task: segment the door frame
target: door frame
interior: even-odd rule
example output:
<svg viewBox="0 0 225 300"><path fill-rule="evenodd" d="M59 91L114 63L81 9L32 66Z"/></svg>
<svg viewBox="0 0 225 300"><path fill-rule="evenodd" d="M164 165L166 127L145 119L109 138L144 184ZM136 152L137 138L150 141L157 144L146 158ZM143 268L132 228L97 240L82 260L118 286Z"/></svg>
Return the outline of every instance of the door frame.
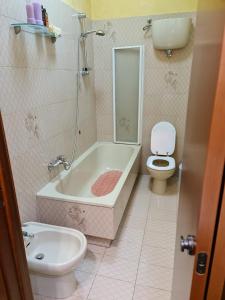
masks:
<svg viewBox="0 0 225 300"><path fill-rule="evenodd" d="M32 300L33 298L26 257L19 214L16 197L9 157L1 114L0 111L0 191L0 300Z"/></svg>
<svg viewBox="0 0 225 300"><path fill-rule="evenodd" d="M224 34L220 65L219 73L213 111L207 155L205 172L204 173L204 178L198 227L197 234L197 242L196 253L204 252L208 256L207 261L206 272L203 276L196 272L197 262L197 256L196 254L193 273L191 293L190 300L201 300L205 299L212 257L212 251L216 226L218 209L220 204L220 195L223 176L225 156L225 79L225 34Z"/></svg>

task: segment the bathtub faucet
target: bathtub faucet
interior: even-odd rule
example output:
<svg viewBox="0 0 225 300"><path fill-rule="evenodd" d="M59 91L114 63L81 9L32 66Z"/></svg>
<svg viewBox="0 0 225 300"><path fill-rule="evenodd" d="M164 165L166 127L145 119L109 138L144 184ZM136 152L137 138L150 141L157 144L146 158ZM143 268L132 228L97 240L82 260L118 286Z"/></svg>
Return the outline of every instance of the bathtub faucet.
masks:
<svg viewBox="0 0 225 300"><path fill-rule="evenodd" d="M65 170L69 170L71 167L71 163L65 159L66 158L62 155L58 155L60 156L57 156L57 158L51 161L48 165L48 169L50 172L55 168L60 165L64 165L63 166Z"/></svg>

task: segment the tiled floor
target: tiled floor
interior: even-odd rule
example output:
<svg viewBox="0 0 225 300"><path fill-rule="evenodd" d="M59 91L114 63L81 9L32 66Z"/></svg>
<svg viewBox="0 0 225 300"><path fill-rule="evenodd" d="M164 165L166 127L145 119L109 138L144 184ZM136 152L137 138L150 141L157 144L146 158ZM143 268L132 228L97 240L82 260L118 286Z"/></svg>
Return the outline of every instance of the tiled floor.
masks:
<svg viewBox="0 0 225 300"><path fill-rule="evenodd" d="M85 259L78 268L75 275L78 282L78 287L74 295L66 300L169 300L172 286L173 267L176 225L176 218L178 198L175 184L170 185L167 195L163 196L159 196L150 192L149 187L149 177L144 175L140 176L131 198L117 236L117 238L112 244L110 248L101 247L90 245ZM37 296L35 300L50 300L50 298L45 298Z"/></svg>

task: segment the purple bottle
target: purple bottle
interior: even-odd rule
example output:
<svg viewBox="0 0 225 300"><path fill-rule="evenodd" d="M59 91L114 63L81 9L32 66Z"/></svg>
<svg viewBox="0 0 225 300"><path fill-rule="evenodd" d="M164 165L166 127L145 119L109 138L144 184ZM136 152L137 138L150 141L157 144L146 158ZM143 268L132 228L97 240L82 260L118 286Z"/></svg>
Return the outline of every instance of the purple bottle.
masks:
<svg viewBox="0 0 225 300"><path fill-rule="evenodd" d="M27 1L26 7L27 17L27 23L32 24L36 24L36 21L34 16L34 12L33 5L29 2L31 1Z"/></svg>
<svg viewBox="0 0 225 300"><path fill-rule="evenodd" d="M41 3L39 1L35 1L34 3L33 1L33 6L35 21L36 19L36 24L41 25L43 25L42 14Z"/></svg>

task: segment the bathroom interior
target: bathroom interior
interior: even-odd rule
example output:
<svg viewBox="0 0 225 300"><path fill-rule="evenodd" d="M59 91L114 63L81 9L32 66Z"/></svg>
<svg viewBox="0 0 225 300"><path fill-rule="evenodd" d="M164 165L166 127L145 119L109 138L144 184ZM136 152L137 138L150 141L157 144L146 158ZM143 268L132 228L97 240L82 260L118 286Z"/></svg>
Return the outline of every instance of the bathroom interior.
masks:
<svg viewBox="0 0 225 300"><path fill-rule="evenodd" d="M178 222L182 219L179 208L186 205L189 211L194 208L180 202L184 154L189 142L186 132L188 118L195 114L193 102L196 78L206 85L205 95L207 95L207 80L197 77L204 61L198 64L200 55L198 46L204 47L204 34L210 34L207 26L202 28L200 10L204 3L214 1L188 0L131 0L43 0L39 1L11 0L0 0L0 78L1 84L0 107L15 188L24 242L24 246L34 300L64 299L69 300L189 300L194 258L188 257L189 272L179 283L178 266L179 237ZM214 41L216 46L211 50L220 61L219 42ZM218 67L213 59L208 61L208 69L212 71ZM222 28L215 39L221 40ZM208 11L209 24L213 22ZM193 64L195 50L197 59ZM196 232L181 232L185 235ZM205 156L204 152L195 155Z"/></svg>

